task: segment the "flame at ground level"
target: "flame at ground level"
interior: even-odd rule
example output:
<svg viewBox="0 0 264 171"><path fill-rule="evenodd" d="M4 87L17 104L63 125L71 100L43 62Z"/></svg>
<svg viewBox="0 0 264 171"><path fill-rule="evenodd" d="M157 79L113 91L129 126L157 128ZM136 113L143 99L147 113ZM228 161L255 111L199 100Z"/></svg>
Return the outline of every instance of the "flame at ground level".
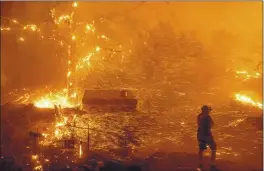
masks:
<svg viewBox="0 0 264 171"><path fill-rule="evenodd" d="M246 104L257 107L261 109L263 108L263 107L262 103L253 101L251 98L245 95L242 95L238 93L236 94L235 95L236 100L245 104Z"/></svg>
<svg viewBox="0 0 264 171"><path fill-rule="evenodd" d="M36 99L34 102L34 104L36 107L43 108L53 108L55 104L56 105L61 105L63 107L69 107L73 106L69 101L67 95L62 95L55 93L52 93L48 94Z"/></svg>
<svg viewBox="0 0 264 171"><path fill-rule="evenodd" d="M59 105L63 108L72 107L78 104L74 104L74 102L78 103L76 100L78 93L76 92L72 92L69 96L68 93L68 89L55 90L51 90L47 88L45 89L31 90L25 89L21 92L10 92L9 95L15 95L17 96L15 100L12 100L13 103L25 104L32 103L37 107L40 108L54 108L54 105ZM22 96L21 94L22 92Z"/></svg>

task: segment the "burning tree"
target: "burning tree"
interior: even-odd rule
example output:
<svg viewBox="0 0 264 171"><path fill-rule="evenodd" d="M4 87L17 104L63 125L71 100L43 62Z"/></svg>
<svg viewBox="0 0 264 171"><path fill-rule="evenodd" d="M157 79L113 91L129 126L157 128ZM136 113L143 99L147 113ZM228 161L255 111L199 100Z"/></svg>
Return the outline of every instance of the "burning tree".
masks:
<svg viewBox="0 0 264 171"><path fill-rule="evenodd" d="M202 44L187 32L178 33L174 31L170 24L165 23L161 23L153 29L146 31L140 42L136 42L137 46L135 48L133 55L131 55L129 64L126 70L133 79L132 86L142 90L140 97L143 101L148 102L152 109L156 104L161 104L161 106L156 106L159 111L164 111L168 107L172 105L176 105L175 100L179 96L178 92L184 92L191 89L191 82L195 81L195 71L193 70L196 63L205 53ZM175 99L171 100L172 104L164 104L163 102L168 99Z"/></svg>
<svg viewBox="0 0 264 171"><path fill-rule="evenodd" d="M79 21L76 15L78 14L78 2L66 3L62 6L67 7L66 12L62 12L54 7L50 10L50 20L46 21L40 25L33 24L25 25L14 19L2 17L3 20L8 20L18 28L22 32L18 40L22 43L29 40L26 36L25 31L31 31L36 33L40 40L45 40L49 43L52 42L54 46L53 46L56 56L60 56L67 69L65 74L67 87L66 85L64 90L48 90L48 93L39 98L33 96L29 94L27 99L21 98L17 101L29 102L33 97L33 102L38 106L49 107L53 107L54 104L60 104L64 106L71 106L69 99L74 100L74 104L78 104L80 100L78 97L80 92L83 88L106 87L104 86L110 83L105 81L109 76L103 76L105 72L110 73L121 72L121 70L117 68L122 65L123 60L127 56L127 52L121 44L105 35L97 28L104 27L104 18L97 18L91 22L83 21ZM14 28L4 27L0 31L12 31ZM115 77L114 73L111 77ZM92 77L94 77L94 82L92 78Z"/></svg>

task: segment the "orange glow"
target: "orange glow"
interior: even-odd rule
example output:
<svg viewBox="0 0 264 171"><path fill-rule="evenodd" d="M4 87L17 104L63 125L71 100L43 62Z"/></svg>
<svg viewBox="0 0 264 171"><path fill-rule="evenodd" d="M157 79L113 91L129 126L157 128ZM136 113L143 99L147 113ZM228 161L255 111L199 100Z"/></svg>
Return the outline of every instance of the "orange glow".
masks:
<svg viewBox="0 0 264 171"><path fill-rule="evenodd" d="M19 117L21 121L14 122L27 126L22 130L26 133L29 129L42 135L38 140L39 146L38 155L32 155L32 170L44 170L44 163L67 158L68 163L86 157L90 142L92 150L108 154L114 149L120 149L119 140L127 140L120 135L124 132L124 127L128 126L128 133L136 137L138 145L129 144L129 148L137 150L139 156L146 156L153 152L167 152L171 149L183 151L192 153L192 148L180 148L186 146L195 146L195 135L193 130L196 126L193 114L200 109L194 109L198 103L211 103L216 109L215 119L218 125L216 132L219 137L215 140L220 143L218 154L221 158L229 160L230 154L235 154L240 149L239 156L249 153L256 153L255 146L259 147L261 137L256 136L263 130L247 129L248 124L244 125L248 120L244 115L258 114L263 107L259 100L260 91L259 84L263 73L255 66L261 60L257 55L261 55L256 42L263 37L257 35L261 28L260 19L253 19L259 12L248 6L240 7L242 3L222 3L195 2L191 3L179 2L98 3L81 3L73 2L45 5L41 6L36 3L31 6L29 2L25 5L28 9L18 10L12 9L12 15L23 14L23 10L28 12L22 21L9 19L1 30L7 41L11 34L15 42L4 43L6 63L2 71L7 77L7 83L1 87L6 91L11 90L15 93L2 100L8 104L3 106L8 118L10 107L22 108L23 112L11 113L15 120ZM78 105L84 95L84 89L97 88L104 89L121 88L138 88L138 109L136 113L125 112L93 114L88 105L86 111L80 110ZM74 140L74 149L66 150L62 148L64 140ZM47 11L38 16L37 9L32 7L39 6L48 9L54 7L51 11ZM247 140L241 143L240 148L225 150L221 149L238 143L242 140ZM250 138L245 138L247 133L251 131L254 143L246 143ZM228 103L232 98L241 108L235 106L229 108ZM22 138L22 133L10 129L10 133L15 132L14 137ZM228 127L237 127L233 133L231 129L222 129L226 123ZM65 156L65 151L74 153L74 158ZM42 91L41 87L46 85L53 87ZM35 12L36 16L30 16L30 7ZM58 159L50 158L53 152L57 154ZM24 91L23 87L29 87L33 90ZM33 103L35 107L31 108L27 103ZM14 129L20 129L20 125L14 125ZM59 109L54 109L54 105L60 105ZM57 86L67 88L56 90ZM31 150L30 143L25 146ZM84 140L79 144L75 140ZM13 102L14 96L19 101ZM145 124L140 126L142 120Z"/></svg>
<svg viewBox="0 0 264 171"><path fill-rule="evenodd" d="M66 92L62 93L62 92L55 93L49 92L51 93L47 94L35 99L34 101L34 105L37 107L42 108L53 108L55 104L56 105L61 105L63 107L71 107L73 106L69 101L67 97L67 93Z"/></svg>
<svg viewBox="0 0 264 171"><path fill-rule="evenodd" d="M256 102L254 101L249 97L245 95L237 94L235 94L235 99L240 102L246 104L256 107L260 108L261 110L263 106L260 102Z"/></svg>

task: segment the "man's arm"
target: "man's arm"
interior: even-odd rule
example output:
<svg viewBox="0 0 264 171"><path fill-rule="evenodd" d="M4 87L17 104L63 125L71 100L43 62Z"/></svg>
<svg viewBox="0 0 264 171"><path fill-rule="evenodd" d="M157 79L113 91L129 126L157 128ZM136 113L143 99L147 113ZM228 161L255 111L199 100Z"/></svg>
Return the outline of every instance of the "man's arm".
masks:
<svg viewBox="0 0 264 171"><path fill-rule="evenodd" d="M213 120L210 115L210 124L211 128L215 125Z"/></svg>
<svg viewBox="0 0 264 171"><path fill-rule="evenodd" d="M198 115L197 118L197 125L199 128L200 124L200 115Z"/></svg>

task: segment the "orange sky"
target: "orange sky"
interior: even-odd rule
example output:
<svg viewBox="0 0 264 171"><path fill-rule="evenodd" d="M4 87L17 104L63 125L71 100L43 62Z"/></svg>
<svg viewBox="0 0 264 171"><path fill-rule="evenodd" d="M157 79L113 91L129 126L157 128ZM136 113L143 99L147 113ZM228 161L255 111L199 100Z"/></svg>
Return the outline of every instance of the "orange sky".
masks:
<svg viewBox="0 0 264 171"><path fill-rule="evenodd" d="M128 22L129 19L132 19L138 23L131 21L129 24L140 27L150 27L161 21L168 21L178 29L189 29L204 35L208 38L211 32L220 29L224 29L235 34L243 35L243 37L248 38L254 37L258 34L261 35L262 29L262 1L258 2L143 2L145 3L137 2L80 2L77 11L79 18L87 20L93 20L95 16L105 16L110 19L114 19L116 23L122 25L124 21ZM51 7L55 3L47 2L24 2L23 10L19 11L17 7L9 10L9 15L17 16L18 13L23 16L27 16L28 19L34 21L38 20L40 15L44 16L48 15L47 8L44 8L43 4L47 7ZM56 9L65 10L65 3L61 2L56 5ZM19 2L15 2L13 7L19 6ZM60 6L64 6L61 9Z"/></svg>
<svg viewBox="0 0 264 171"><path fill-rule="evenodd" d="M149 24L157 22L159 20L166 20L178 25L183 28L196 29L205 31L212 30L220 28L224 28L237 33L244 33L251 34L255 31L260 31L262 27L262 2L168 2L170 3L162 2L146 2L133 11L132 15L138 19L148 23ZM128 10L135 8L141 3L138 2L134 3L130 2L114 3L96 3L82 2L79 8L86 8L83 11L83 15L89 15L93 16L97 14L103 14L116 12Z"/></svg>
<svg viewBox="0 0 264 171"><path fill-rule="evenodd" d="M238 51L251 60L252 55L249 49L253 46L257 46L261 47L262 41L262 1L259 2L143 2L145 3L137 2L80 2L76 12L78 19L90 22L96 18L101 17L108 19L113 26L114 27L119 27L118 31L110 32L114 35L107 34L107 36L112 36L125 45L130 42L128 40L136 36L132 34L137 34L137 30L142 30L149 29L162 21L168 22L177 30L185 31L186 30L191 31L198 35L199 41L210 44L212 36L216 31L223 29L233 34L239 38L239 46ZM35 2L2 2L2 15L20 20L26 24L33 24L31 23L43 24L43 22L51 20L48 10L55 6L56 10L65 11L65 2ZM8 55L2 55L1 57L3 64L7 61L10 61ZM256 61L261 60L260 55ZM72 8L70 2L68 8ZM11 50L6 50L7 54ZM262 51L260 47L258 51ZM7 68L15 68L11 66Z"/></svg>
<svg viewBox="0 0 264 171"><path fill-rule="evenodd" d="M137 21L138 27L151 27L161 21L166 21L172 24L176 29L183 30L191 30L201 35L204 41L210 41L211 33L216 30L223 29L234 34L238 35L246 41L259 37L258 41L261 41L262 25L262 2L168 2L170 3L162 2L146 2L139 6L140 2L130 2L100 3L82 2L80 5L80 14L84 17L92 18L97 15L101 15L108 16L109 14L118 16L127 15ZM124 21L121 18L120 21Z"/></svg>

